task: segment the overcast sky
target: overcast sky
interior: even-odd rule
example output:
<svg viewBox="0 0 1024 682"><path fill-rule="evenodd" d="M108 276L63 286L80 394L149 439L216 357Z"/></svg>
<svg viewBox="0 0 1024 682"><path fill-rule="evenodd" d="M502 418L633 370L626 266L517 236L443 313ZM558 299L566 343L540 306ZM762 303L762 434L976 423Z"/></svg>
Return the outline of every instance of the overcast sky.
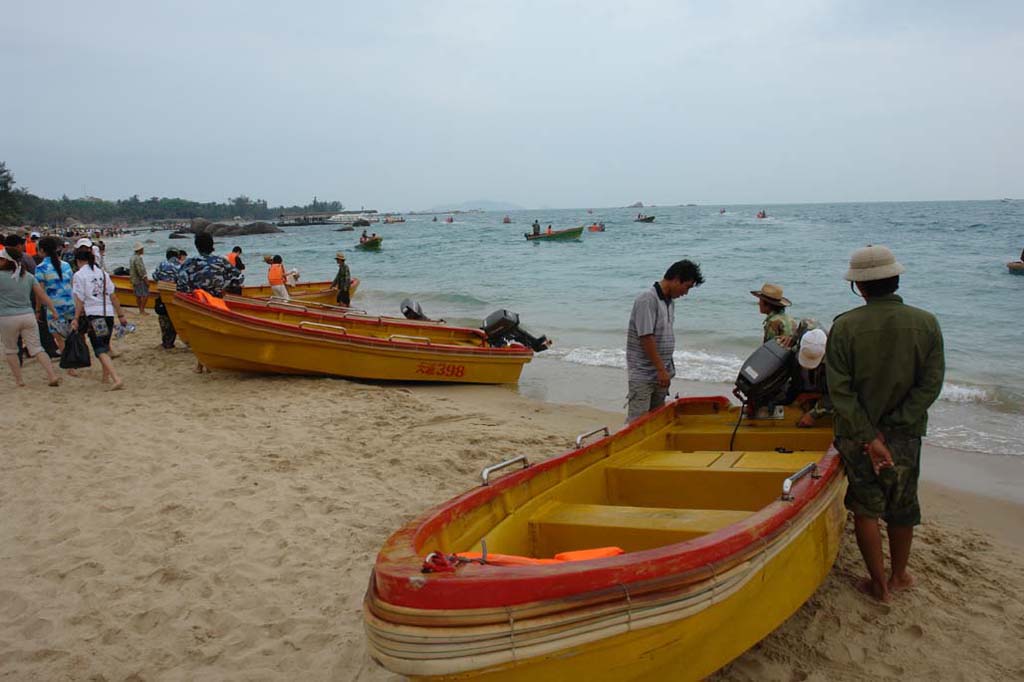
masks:
<svg viewBox="0 0 1024 682"><path fill-rule="evenodd" d="M528 207L581 207L647 203L751 203L1023 197L1024 177L1024 2L843 2L788 0L777 2L443 2L283 2L243 1L109 2L0 0L0 155L21 185L42 196L178 196L206 201L244 194L278 204L304 203L314 196L383 209L410 209L475 199L507 200Z"/></svg>

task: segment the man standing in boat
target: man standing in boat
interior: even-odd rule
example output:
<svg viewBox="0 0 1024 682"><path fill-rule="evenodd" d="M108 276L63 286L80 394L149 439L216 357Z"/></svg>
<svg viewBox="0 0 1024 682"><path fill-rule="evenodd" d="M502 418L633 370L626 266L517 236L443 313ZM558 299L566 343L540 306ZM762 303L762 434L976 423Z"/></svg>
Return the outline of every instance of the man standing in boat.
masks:
<svg viewBox="0 0 1024 682"><path fill-rule="evenodd" d="M915 526L921 522L917 490L921 442L927 426L927 410L941 392L944 374L943 337L937 320L931 313L906 305L896 293L903 267L886 246L869 246L853 252L845 278L855 285L867 303L835 318L826 349L828 390L834 407L835 446L842 457L848 480L845 505L853 512L857 541L870 576L857 587L882 602L888 602L892 591L911 587L915 583L907 568ZM892 569L886 577L879 520L886 521Z"/></svg>
<svg viewBox="0 0 1024 682"><path fill-rule="evenodd" d="M694 287L701 285L704 281L699 265L689 260L680 260L669 267L660 281L655 283L635 299L628 325L626 351L628 385L627 406L627 424L663 405L675 372L673 357L675 344L674 329L674 299L684 296Z"/></svg>

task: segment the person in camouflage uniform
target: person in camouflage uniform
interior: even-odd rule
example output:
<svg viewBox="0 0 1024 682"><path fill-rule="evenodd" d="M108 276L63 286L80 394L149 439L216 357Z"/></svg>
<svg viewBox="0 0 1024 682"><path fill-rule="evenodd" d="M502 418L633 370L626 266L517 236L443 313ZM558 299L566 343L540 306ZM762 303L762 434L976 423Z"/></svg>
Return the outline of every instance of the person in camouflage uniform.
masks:
<svg viewBox="0 0 1024 682"><path fill-rule="evenodd" d="M212 234L200 233L195 236L194 242L199 255L187 259L182 263L177 276L177 290L188 294L197 289L202 289L215 297L222 298L225 293L241 293L241 287L245 276L224 258L213 254L214 245ZM195 371L199 373L210 371L197 360Z"/></svg>
<svg viewBox="0 0 1024 682"><path fill-rule="evenodd" d="M766 316L763 324L764 332L762 344L774 339L779 339L786 348L791 344L796 328L796 323L784 310L792 304L789 300L784 297L782 287L774 284L765 283L760 290L749 292L759 299L759 311Z"/></svg>
<svg viewBox="0 0 1024 682"><path fill-rule="evenodd" d="M903 267L886 246L868 246L853 253L845 279L855 284L867 303L836 317L827 343L826 358L829 392L834 408L834 444L842 458L848 481L845 504L853 513L858 544L870 576L857 586L883 603L891 600L891 591L912 587L914 580L907 570L914 529L921 517L917 493L922 435L926 434L928 409L942 389L945 364L942 332L933 314L905 304L896 293ZM879 519L887 523L891 570L886 577Z"/></svg>
<svg viewBox="0 0 1024 682"><path fill-rule="evenodd" d="M244 275L224 258L213 254L213 237L206 233L200 233L195 236L195 244L199 255L187 259L181 266L177 275L177 290L188 294L197 289L201 289L218 298L223 298L224 293L240 293Z"/></svg>
<svg viewBox="0 0 1024 682"><path fill-rule="evenodd" d="M332 283L332 287L338 290L336 302L346 306L350 305L351 274L349 268L346 263L346 257L344 252L336 252L336 262L338 266L338 272Z"/></svg>
<svg viewBox="0 0 1024 682"><path fill-rule="evenodd" d="M177 286L177 278L181 264L179 258L181 252L174 248L166 250L166 260L158 265L152 274L154 281L173 283ZM161 344L164 349L173 349L177 335L176 331L159 294L157 294L154 307L157 314L160 326L162 339Z"/></svg>

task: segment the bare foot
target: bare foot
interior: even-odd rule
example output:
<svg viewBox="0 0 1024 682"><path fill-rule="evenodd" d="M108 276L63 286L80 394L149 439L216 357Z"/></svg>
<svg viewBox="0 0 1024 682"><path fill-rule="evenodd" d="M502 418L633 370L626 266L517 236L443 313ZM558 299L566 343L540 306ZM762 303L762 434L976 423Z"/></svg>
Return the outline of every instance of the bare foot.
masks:
<svg viewBox="0 0 1024 682"><path fill-rule="evenodd" d="M52 387L56 387L60 385L62 380L58 377L56 377L48 382L48 386Z"/></svg>
<svg viewBox="0 0 1024 682"><path fill-rule="evenodd" d="M916 585L916 579L910 573L905 573L901 576L891 576L888 583L888 590L893 591L908 590L912 588Z"/></svg>
<svg viewBox="0 0 1024 682"><path fill-rule="evenodd" d="M69 369L67 370L66 371L67 375L73 377L77 377L79 376L76 369Z"/></svg>
<svg viewBox="0 0 1024 682"><path fill-rule="evenodd" d="M864 594L882 603L890 603L892 598L886 586L881 586L877 585L869 578L864 578L857 581L856 588Z"/></svg>
<svg viewBox="0 0 1024 682"><path fill-rule="evenodd" d="M116 391L121 390L125 387L124 386L123 380L119 380L112 385L109 390L112 391Z"/></svg>
<svg viewBox="0 0 1024 682"><path fill-rule="evenodd" d="M16 382L16 386L19 388L25 388L26 386L26 385L23 381L21 382Z"/></svg>

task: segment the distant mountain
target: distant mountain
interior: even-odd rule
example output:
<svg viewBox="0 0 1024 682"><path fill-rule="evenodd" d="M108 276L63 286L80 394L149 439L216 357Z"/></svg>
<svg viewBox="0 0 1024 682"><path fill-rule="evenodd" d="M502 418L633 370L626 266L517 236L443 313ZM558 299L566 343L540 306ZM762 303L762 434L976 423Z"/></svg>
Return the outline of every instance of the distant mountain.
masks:
<svg viewBox="0 0 1024 682"><path fill-rule="evenodd" d="M510 202L481 199L435 206L428 210L435 212L442 212L456 210L460 210L464 211L471 210L498 211L524 210L524 207Z"/></svg>

